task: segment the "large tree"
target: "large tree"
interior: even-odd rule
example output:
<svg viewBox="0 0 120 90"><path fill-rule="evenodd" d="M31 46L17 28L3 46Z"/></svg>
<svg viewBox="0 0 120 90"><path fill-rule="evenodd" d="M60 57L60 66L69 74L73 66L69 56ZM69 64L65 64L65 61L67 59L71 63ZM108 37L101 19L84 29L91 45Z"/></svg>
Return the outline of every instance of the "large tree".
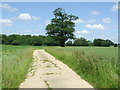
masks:
<svg viewBox="0 0 120 90"><path fill-rule="evenodd" d="M78 17L73 15L69 15L65 13L65 10L61 8L57 8L57 9L53 11L55 12L53 12L55 17L51 20L51 23L46 26L47 35L51 37L55 40L59 41L60 45L60 46L64 47L65 46L65 42L69 39L74 39L74 35L73 32L75 31L74 26L75 28L75 23L73 21L77 19L78 19Z"/></svg>

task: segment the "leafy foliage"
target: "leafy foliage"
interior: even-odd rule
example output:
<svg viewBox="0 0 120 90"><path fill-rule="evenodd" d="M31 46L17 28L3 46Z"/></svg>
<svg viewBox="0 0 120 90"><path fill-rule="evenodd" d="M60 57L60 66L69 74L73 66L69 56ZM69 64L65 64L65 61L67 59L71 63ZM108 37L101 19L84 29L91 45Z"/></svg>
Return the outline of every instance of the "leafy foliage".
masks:
<svg viewBox="0 0 120 90"><path fill-rule="evenodd" d="M84 38L78 38L80 39L75 39L74 44L72 45L77 46L89 46L89 45L88 41Z"/></svg>
<svg viewBox="0 0 120 90"><path fill-rule="evenodd" d="M54 10L54 12L53 12L55 17L51 20L51 23L46 26L46 30L49 37L50 36L55 40L59 41L60 44L63 48L65 45L65 41L67 41L69 39L74 39L74 34L72 33L76 30L74 29L75 25L74 22L71 21L78 19L78 17L73 15L69 15L65 13L65 10L61 8L56 8L58 9Z"/></svg>
<svg viewBox="0 0 120 90"><path fill-rule="evenodd" d="M94 46L110 46L115 44L111 41L107 39L108 40L98 39L94 39L93 44L94 42Z"/></svg>
<svg viewBox="0 0 120 90"><path fill-rule="evenodd" d="M68 46L72 46L72 44L73 46L72 41L69 41L65 44Z"/></svg>
<svg viewBox="0 0 120 90"><path fill-rule="evenodd" d="M8 36L3 34L2 36L1 34L2 38L2 44L9 45L35 45L33 46L39 45L39 46L44 44L44 43L46 37L41 35L37 36L25 35L21 35L13 34Z"/></svg>
<svg viewBox="0 0 120 90"><path fill-rule="evenodd" d="M4 34L1 34L0 37L1 40L0 43L6 45L26 45L41 46L61 46L61 44L59 40L55 40L53 37L49 36L43 36L41 35L37 36L33 35L35 36L27 35L20 35L16 34L8 35L8 36ZM94 40L92 43L90 40L86 40L86 39L82 37L80 38L76 38L75 40L71 41L70 40L65 43L66 46L98 46L107 47L112 46L116 47L119 46L116 42L115 45L112 41L107 39L108 40L100 39L94 39Z"/></svg>

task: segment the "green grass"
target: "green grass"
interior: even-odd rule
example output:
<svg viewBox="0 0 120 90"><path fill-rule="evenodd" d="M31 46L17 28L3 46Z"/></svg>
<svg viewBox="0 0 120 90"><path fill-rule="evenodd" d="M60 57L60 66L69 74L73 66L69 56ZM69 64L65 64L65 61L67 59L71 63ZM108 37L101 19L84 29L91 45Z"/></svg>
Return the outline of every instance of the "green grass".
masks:
<svg viewBox="0 0 120 90"><path fill-rule="evenodd" d="M24 46L17 46L7 45L3 45L2 48L2 88L18 88L21 82L24 80L29 68L32 63L33 59L33 50L38 49L40 49L44 47Z"/></svg>
<svg viewBox="0 0 120 90"><path fill-rule="evenodd" d="M2 46L0 46L0 90L2 89Z"/></svg>
<svg viewBox="0 0 120 90"><path fill-rule="evenodd" d="M118 54L117 50L119 49L112 47L66 47L64 48L60 47L56 47L50 48L48 47L44 49L58 59L62 61L62 62L66 64L82 77L84 79L87 81L96 88L117 88L118 86L118 67L117 62Z"/></svg>
<svg viewBox="0 0 120 90"><path fill-rule="evenodd" d="M89 53L97 55L101 55L107 58L111 58L117 60L118 58L118 48L116 47L66 47L65 46L64 51L69 51L67 52L71 51L69 52L74 51L84 51L85 53ZM58 48L62 50L64 49L60 47L56 47Z"/></svg>
<svg viewBox="0 0 120 90"><path fill-rule="evenodd" d="M17 46L7 45L3 45L2 48L2 76L3 74L2 81L2 87L5 88L18 88L21 82L24 80L27 73L28 69L32 63L33 59L33 50L38 49L44 49L51 54L61 61L66 64L83 78L96 88L116 88L118 85L117 81L118 79L118 68L117 64L118 54L118 49L113 47L64 47L66 48L58 47L54 47L36 46Z"/></svg>

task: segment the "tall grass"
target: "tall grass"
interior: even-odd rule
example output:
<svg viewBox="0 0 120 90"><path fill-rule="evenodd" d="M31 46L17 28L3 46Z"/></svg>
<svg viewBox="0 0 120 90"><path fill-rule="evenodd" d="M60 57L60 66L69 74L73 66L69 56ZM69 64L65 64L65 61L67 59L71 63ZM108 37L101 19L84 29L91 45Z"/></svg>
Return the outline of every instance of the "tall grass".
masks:
<svg viewBox="0 0 120 90"><path fill-rule="evenodd" d="M33 60L33 52L34 48L18 47L14 46L16 47L12 46L3 46L2 63L2 88L18 88L21 82L25 79L25 75L26 75L29 68Z"/></svg>
<svg viewBox="0 0 120 90"><path fill-rule="evenodd" d="M0 44L0 90L2 89L2 46Z"/></svg>
<svg viewBox="0 0 120 90"><path fill-rule="evenodd" d="M46 51L54 56L58 59L62 61L62 62L66 64L82 77L84 79L87 81L96 88L117 88L118 86L118 69L117 60L113 60L112 58L108 58L101 55L92 54L90 53L86 53L83 51L78 50L76 51L72 50L67 51L63 50L66 48L45 48Z"/></svg>

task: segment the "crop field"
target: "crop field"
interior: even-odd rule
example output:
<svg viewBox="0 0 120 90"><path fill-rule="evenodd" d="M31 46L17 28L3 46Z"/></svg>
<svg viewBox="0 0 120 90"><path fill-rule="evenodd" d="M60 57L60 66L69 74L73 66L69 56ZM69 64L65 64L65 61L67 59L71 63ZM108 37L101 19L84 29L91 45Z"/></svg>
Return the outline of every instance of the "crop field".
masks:
<svg viewBox="0 0 120 90"><path fill-rule="evenodd" d="M68 48L64 48L64 50L69 52L70 51L83 51L83 52L92 54L99 55L103 56L107 58L111 58L115 60L118 60L118 48L116 47L66 47ZM62 49L61 46L60 48Z"/></svg>
<svg viewBox="0 0 120 90"><path fill-rule="evenodd" d="M27 73L28 69L32 63L33 59L33 50L38 49L43 49L60 60L67 65L72 69L79 75L84 79L87 81L96 88L116 88L118 85L117 80L118 82L118 67L117 63L118 53L118 48L112 47L62 47L58 47L32 46L17 46L7 45L3 45L2 48L2 87L5 88L18 88L21 82L24 80Z"/></svg>
<svg viewBox="0 0 120 90"><path fill-rule="evenodd" d="M117 63L118 57L118 48L112 47L68 47L64 48L58 47L55 47L51 48L46 48L45 50L66 64L76 72L84 79L87 81L96 88L114 88L118 87L118 67Z"/></svg>

